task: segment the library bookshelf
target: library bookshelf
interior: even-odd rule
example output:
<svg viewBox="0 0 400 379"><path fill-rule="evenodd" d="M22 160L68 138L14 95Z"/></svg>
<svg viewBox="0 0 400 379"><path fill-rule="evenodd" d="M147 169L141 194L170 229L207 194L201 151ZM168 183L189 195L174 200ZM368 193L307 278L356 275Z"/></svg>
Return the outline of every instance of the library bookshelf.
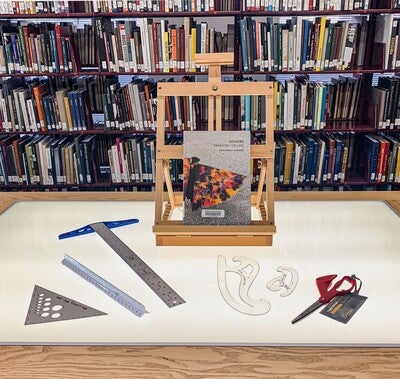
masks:
<svg viewBox="0 0 400 379"><path fill-rule="evenodd" d="M346 1L344 7L326 2L293 1L284 5L276 1L255 3L242 0L224 2L173 1L167 10L163 1L154 1L141 8L134 2L126 1L127 8L113 8L113 2L44 1L33 11L30 2L6 2L0 6L1 33L0 56L1 101L0 114L0 191L153 191L155 187L156 111L156 81L181 80L203 81L207 73L205 66L195 67L194 52L229 51L234 53L234 64L223 67L222 74L228 81L274 82L274 111L273 115L275 147L274 185L277 191L317 190L326 191L369 190L400 190L399 134L399 86L400 50L397 18L400 12L398 1ZM259 123L257 102L245 107L234 100L223 108L223 128L250 128L254 144L264 141L266 128ZM181 144L183 129L204 129L207 125L207 106L199 101L194 103L196 117L187 120L182 114L165 120L169 144ZM170 168L173 188L182 190L180 159L172 159ZM259 161L253 161L254 190L257 189L260 173ZM105 122L93 122L91 116L100 113ZM39 117L38 104L48 110ZM35 97L32 89L48 91ZM130 34L130 44L123 43ZM167 109L173 109L173 99Z"/></svg>

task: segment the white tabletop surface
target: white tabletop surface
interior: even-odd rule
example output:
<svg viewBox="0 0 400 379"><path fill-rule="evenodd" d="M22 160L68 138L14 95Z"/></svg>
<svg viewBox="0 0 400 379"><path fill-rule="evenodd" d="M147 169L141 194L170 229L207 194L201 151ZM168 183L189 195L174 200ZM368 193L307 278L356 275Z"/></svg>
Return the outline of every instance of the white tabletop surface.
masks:
<svg viewBox="0 0 400 379"><path fill-rule="evenodd" d="M18 202L0 216L0 344L179 344L258 345L337 345L400 346L400 218L381 201L349 201L275 202L277 233L272 247L156 247L152 229L154 214L154 202L37 202ZM185 299L187 303L169 309L111 249L98 235L91 234L63 240L58 239L59 234L94 222L118 220L138 217L139 223L112 230L177 292ZM363 281L361 295L368 296L367 301L347 324L336 322L316 312L292 326L291 320L319 297L315 278L328 274L348 275L357 274ZM271 305L271 310L262 316L250 316L232 309L222 298L217 281L217 255L225 256L228 264L235 266L231 259L236 256L251 257L259 263L260 271L249 292L252 299L266 298ZM24 325L34 285L40 286L105 312L104 316L31 325ZM61 264L65 252L143 304L149 313L138 318ZM266 283L278 275L277 266L288 266L296 269L299 274L299 284L290 296L284 297L266 288ZM237 286L230 291L237 295Z"/></svg>

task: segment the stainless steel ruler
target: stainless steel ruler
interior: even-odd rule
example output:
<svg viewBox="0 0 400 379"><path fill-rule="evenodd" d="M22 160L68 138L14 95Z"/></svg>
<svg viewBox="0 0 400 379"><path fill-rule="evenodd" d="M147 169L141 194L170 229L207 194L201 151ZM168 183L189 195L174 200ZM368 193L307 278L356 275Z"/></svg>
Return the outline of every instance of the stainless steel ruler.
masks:
<svg viewBox="0 0 400 379"><path fill-rule="evenodd" d="M102 222L89 224L97 233L125 262L160 298L167 306L172 307L185 303L185 300L182 298L157 274L137 255L121 240Z"/></svg>
<svg viewBox="0 0 400 379"><path fill-rule="evenodd" d="M99 289L124 307L139 317L142 317L144 313L148 313L147 312L143 304L142 304L119 289L71 257L65 253L62 264Z"/></svg>

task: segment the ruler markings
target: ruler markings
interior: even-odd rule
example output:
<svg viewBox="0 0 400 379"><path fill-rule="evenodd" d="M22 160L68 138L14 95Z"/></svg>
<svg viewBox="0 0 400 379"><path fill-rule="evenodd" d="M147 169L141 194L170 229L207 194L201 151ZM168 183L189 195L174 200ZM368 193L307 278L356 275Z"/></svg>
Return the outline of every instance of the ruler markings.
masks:
<svg viewBox="0 0 400 379"><path fill-rule="evenodd" d="M68 268L106 294L121 305L139 317L143 316L144 313L147 313L143 304L142 304L113 285L77 261L68 255L66 253L61 263Z"/></svg>
<svg viewBox="0 0 400 379"><path fill-rule="evenodd" d="M185 300L178 295L161 277L157 274L135 253L102 222L89 224L97 233L128 265L160 298L167 306L172 307L185 303Z"/></svg>

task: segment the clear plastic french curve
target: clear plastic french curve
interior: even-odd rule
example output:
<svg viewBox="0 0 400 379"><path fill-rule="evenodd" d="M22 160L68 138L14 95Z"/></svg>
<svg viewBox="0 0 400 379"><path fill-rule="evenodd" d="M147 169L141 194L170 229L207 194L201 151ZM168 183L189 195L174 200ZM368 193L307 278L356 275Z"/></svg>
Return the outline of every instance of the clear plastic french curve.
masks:
<svg viewBox="0 0 400 379"><path fill-rule="evenodd" d="M218 283L221 294L225 301L234 309L242 313L250 315L261 315L269 312L271 307L269 302L265 299L252 300L249 296L249 292L250 288L257 276L259 271L259 264L254 260L250 258L241 256L232 258L233 262L240 262L240 265L233 267L227 265L225 256L218 255L217 269L218 275ZM238 291L239 297L242 302L239 301L234 298L228 288L226 273L231 272L238 274L240 277L240 282Z"/></svg>
<svg viewBox="0 0 400 379"><path fill-rule="evenodd" d="M282 274L266 283L267 288L272 291L282 291L279 296L285 297L290 295L295 289L298 283L299 278L298 273L295 269L289 267L283 266L279 266L276 270Z"/></svg>

